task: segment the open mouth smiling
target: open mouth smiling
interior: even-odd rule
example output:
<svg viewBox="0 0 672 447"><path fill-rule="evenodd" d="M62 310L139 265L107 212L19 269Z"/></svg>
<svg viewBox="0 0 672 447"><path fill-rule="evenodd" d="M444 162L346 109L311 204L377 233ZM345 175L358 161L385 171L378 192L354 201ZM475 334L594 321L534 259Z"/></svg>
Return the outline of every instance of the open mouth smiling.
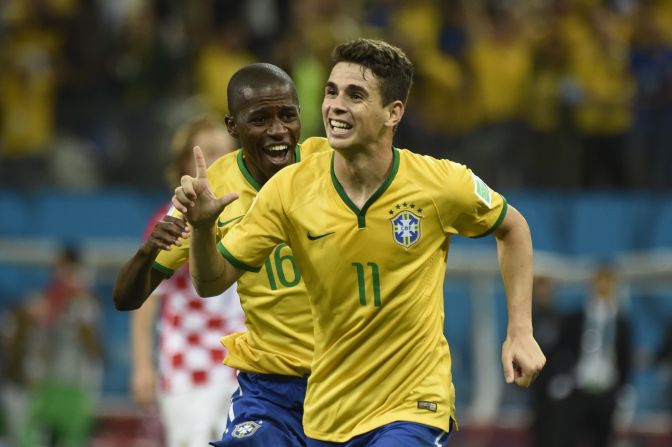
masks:
<svg viewBox="0 0 672 447"><path fill-rule="evenodd" d="M286 160L288 156L289 150L290 148L288 144L276 144L264 147L264 153L271 159L275 162L281 162Z"/></svg>
<svg viewBox="0 0 672 447"><path fill-rule="evenodd" d="M348 133L346 132L352 129L352 125L346 122L334 119L329 119L329 125L332 132L337 134L340 133Z"/></svg>

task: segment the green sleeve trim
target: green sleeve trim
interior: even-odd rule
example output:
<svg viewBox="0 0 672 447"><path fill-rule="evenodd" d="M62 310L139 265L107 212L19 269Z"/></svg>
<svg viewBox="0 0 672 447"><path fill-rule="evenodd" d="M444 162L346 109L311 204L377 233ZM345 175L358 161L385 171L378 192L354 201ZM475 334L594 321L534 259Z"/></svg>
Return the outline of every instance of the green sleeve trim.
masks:
<svg viewBox="0 0 672 447"><path fill-rule="evenodd" d="M152 268L158 271L164 275L168 278L169 278L174 274L174 270L171 269L162 265L157 262L153 262Z"/></svg>
<svg viewBox="0 0 672 447"><path fill-rule="evenodd" d="M508 208L508 204L507 200L503 197L503 206L499 216L497 220L494 224L489 230L482 234L480 234L482 235L471 237L475 239L477 238L481 238L487 236L491 234L500 226L504 219L506 215Z"/></svg>
<svg viewBox="0 0 672 447"><path fill-rule="evenodd" d="M252 272L259 272L261 269L261 267L254 267L246 264L240 261L233 256L223 245L220 241L217 245L218 250L224 258L228 260L233 266L239 269Z"/></svg>

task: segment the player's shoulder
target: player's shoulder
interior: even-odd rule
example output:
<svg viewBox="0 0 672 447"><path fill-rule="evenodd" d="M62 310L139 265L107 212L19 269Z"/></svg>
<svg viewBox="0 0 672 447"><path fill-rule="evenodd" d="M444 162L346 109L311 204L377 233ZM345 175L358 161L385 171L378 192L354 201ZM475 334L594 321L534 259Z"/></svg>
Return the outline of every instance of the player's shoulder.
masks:
<svg viewBox="0 0 672 447"><path fill-rule="evenodd" d="M223 192L228 192L239 189L243 180L240 164L242 156L242 149L238 149L221 157L214 161L210 166L207 171L210 184L215 193L220 194Z"/></svg>
<svg viewBox="0 0 672 447"><path fill-rule="evenodd" d="M219 173L227 172L231 169L237 167L237 159L242 149L238 149L220 157L211 164L208 169L208 174L209 176L218 174Z"/></svg>
<svg viewBox="0 0 672 447"><path fill-rule="evenodd" d="M301 160L313 154L329 152L333 149L329 145L327 139L323 137L309 137L300 144L300 148Z"/></svg>
<svg viewBox="0 0 672 447"><path fill-rule="evenodd" d="M468 169L465 165L445 158L438 158L428 155L419 154L408 149L397 149L397 153L399 154L400 164L403 164L406 169L420 173L424 173L423 178L430 180L436 177L440 177L444 181L446 176L453 178L462 176L466 174Z"/></svg>
<svg viewBox="0 0 672 447"><path fill-rule="evenodd" d="M326 176L329 176L331 162L333 155L333 151L325 152L317 152L309 155L297 162L282 169L271 178L268 183L272 183L279 186L280 190L292 195L297 191L304 191L310 185L314 185ZM295 191L290 193L289 191Z"/></svg>

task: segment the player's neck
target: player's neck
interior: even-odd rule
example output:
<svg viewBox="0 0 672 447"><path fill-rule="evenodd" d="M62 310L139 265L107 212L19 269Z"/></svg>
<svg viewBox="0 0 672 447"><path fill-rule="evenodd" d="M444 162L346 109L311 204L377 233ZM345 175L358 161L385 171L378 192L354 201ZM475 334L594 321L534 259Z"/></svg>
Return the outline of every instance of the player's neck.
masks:
<svg viewBox="0 0 672 447"><path fill-rule="evenodd" d="M346 193L355 205L361 208L386 180L389 174L393 160L393 151L390 143L387 150L352 150L336 151L334 162L334 172L339 182L343 187Z"/></svg>

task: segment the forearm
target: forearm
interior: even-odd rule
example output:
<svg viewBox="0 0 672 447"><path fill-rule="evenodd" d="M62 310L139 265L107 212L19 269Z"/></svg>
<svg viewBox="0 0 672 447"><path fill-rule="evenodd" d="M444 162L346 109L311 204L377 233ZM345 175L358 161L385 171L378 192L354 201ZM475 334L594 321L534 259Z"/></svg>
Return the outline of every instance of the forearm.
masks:
<svg viewBox="0 0 672 447"><path fill-rule="evenodd" d="M132 314L131 325L132 365L131 386L134 399L141 407L149 408L155 399L156 381L156 370L153 353L154 345L154 325L156 309L158 308L158 297L152 297L139 309Z"/></svg>
<svg viewBox="0 0 672 447"><path fill-rule="evenodd" d="M216 246L217 242L214 225L210 226L198 227L192 228L192 242L190 246L190 259L189 264L190 272L193 284L200 296L207 297L219 295L227 289L237 278L237 273L234 267L220 255Z"/></svg>
<svg viewBox="0 0 672 447"><path fill-rule="evenodd" d="M113 292L114 301L116 309L125 311L138 309L152 292L155 286L152 284L151 277L152 265L156 258L160 249L145 243L138 250L132 258L122 267L116 280Z"/></svg>
<svg viewBox="0 0 672 447"><path fill-rule="evenodd" d="M497 236L498 259L507 301L508 317L508 324L507 333L514 336L532 334L532 320L531 316L533 271L533 255L531 237L529 228L525 220L515 209L512 218L513 222L508 229Z"/></svg>

